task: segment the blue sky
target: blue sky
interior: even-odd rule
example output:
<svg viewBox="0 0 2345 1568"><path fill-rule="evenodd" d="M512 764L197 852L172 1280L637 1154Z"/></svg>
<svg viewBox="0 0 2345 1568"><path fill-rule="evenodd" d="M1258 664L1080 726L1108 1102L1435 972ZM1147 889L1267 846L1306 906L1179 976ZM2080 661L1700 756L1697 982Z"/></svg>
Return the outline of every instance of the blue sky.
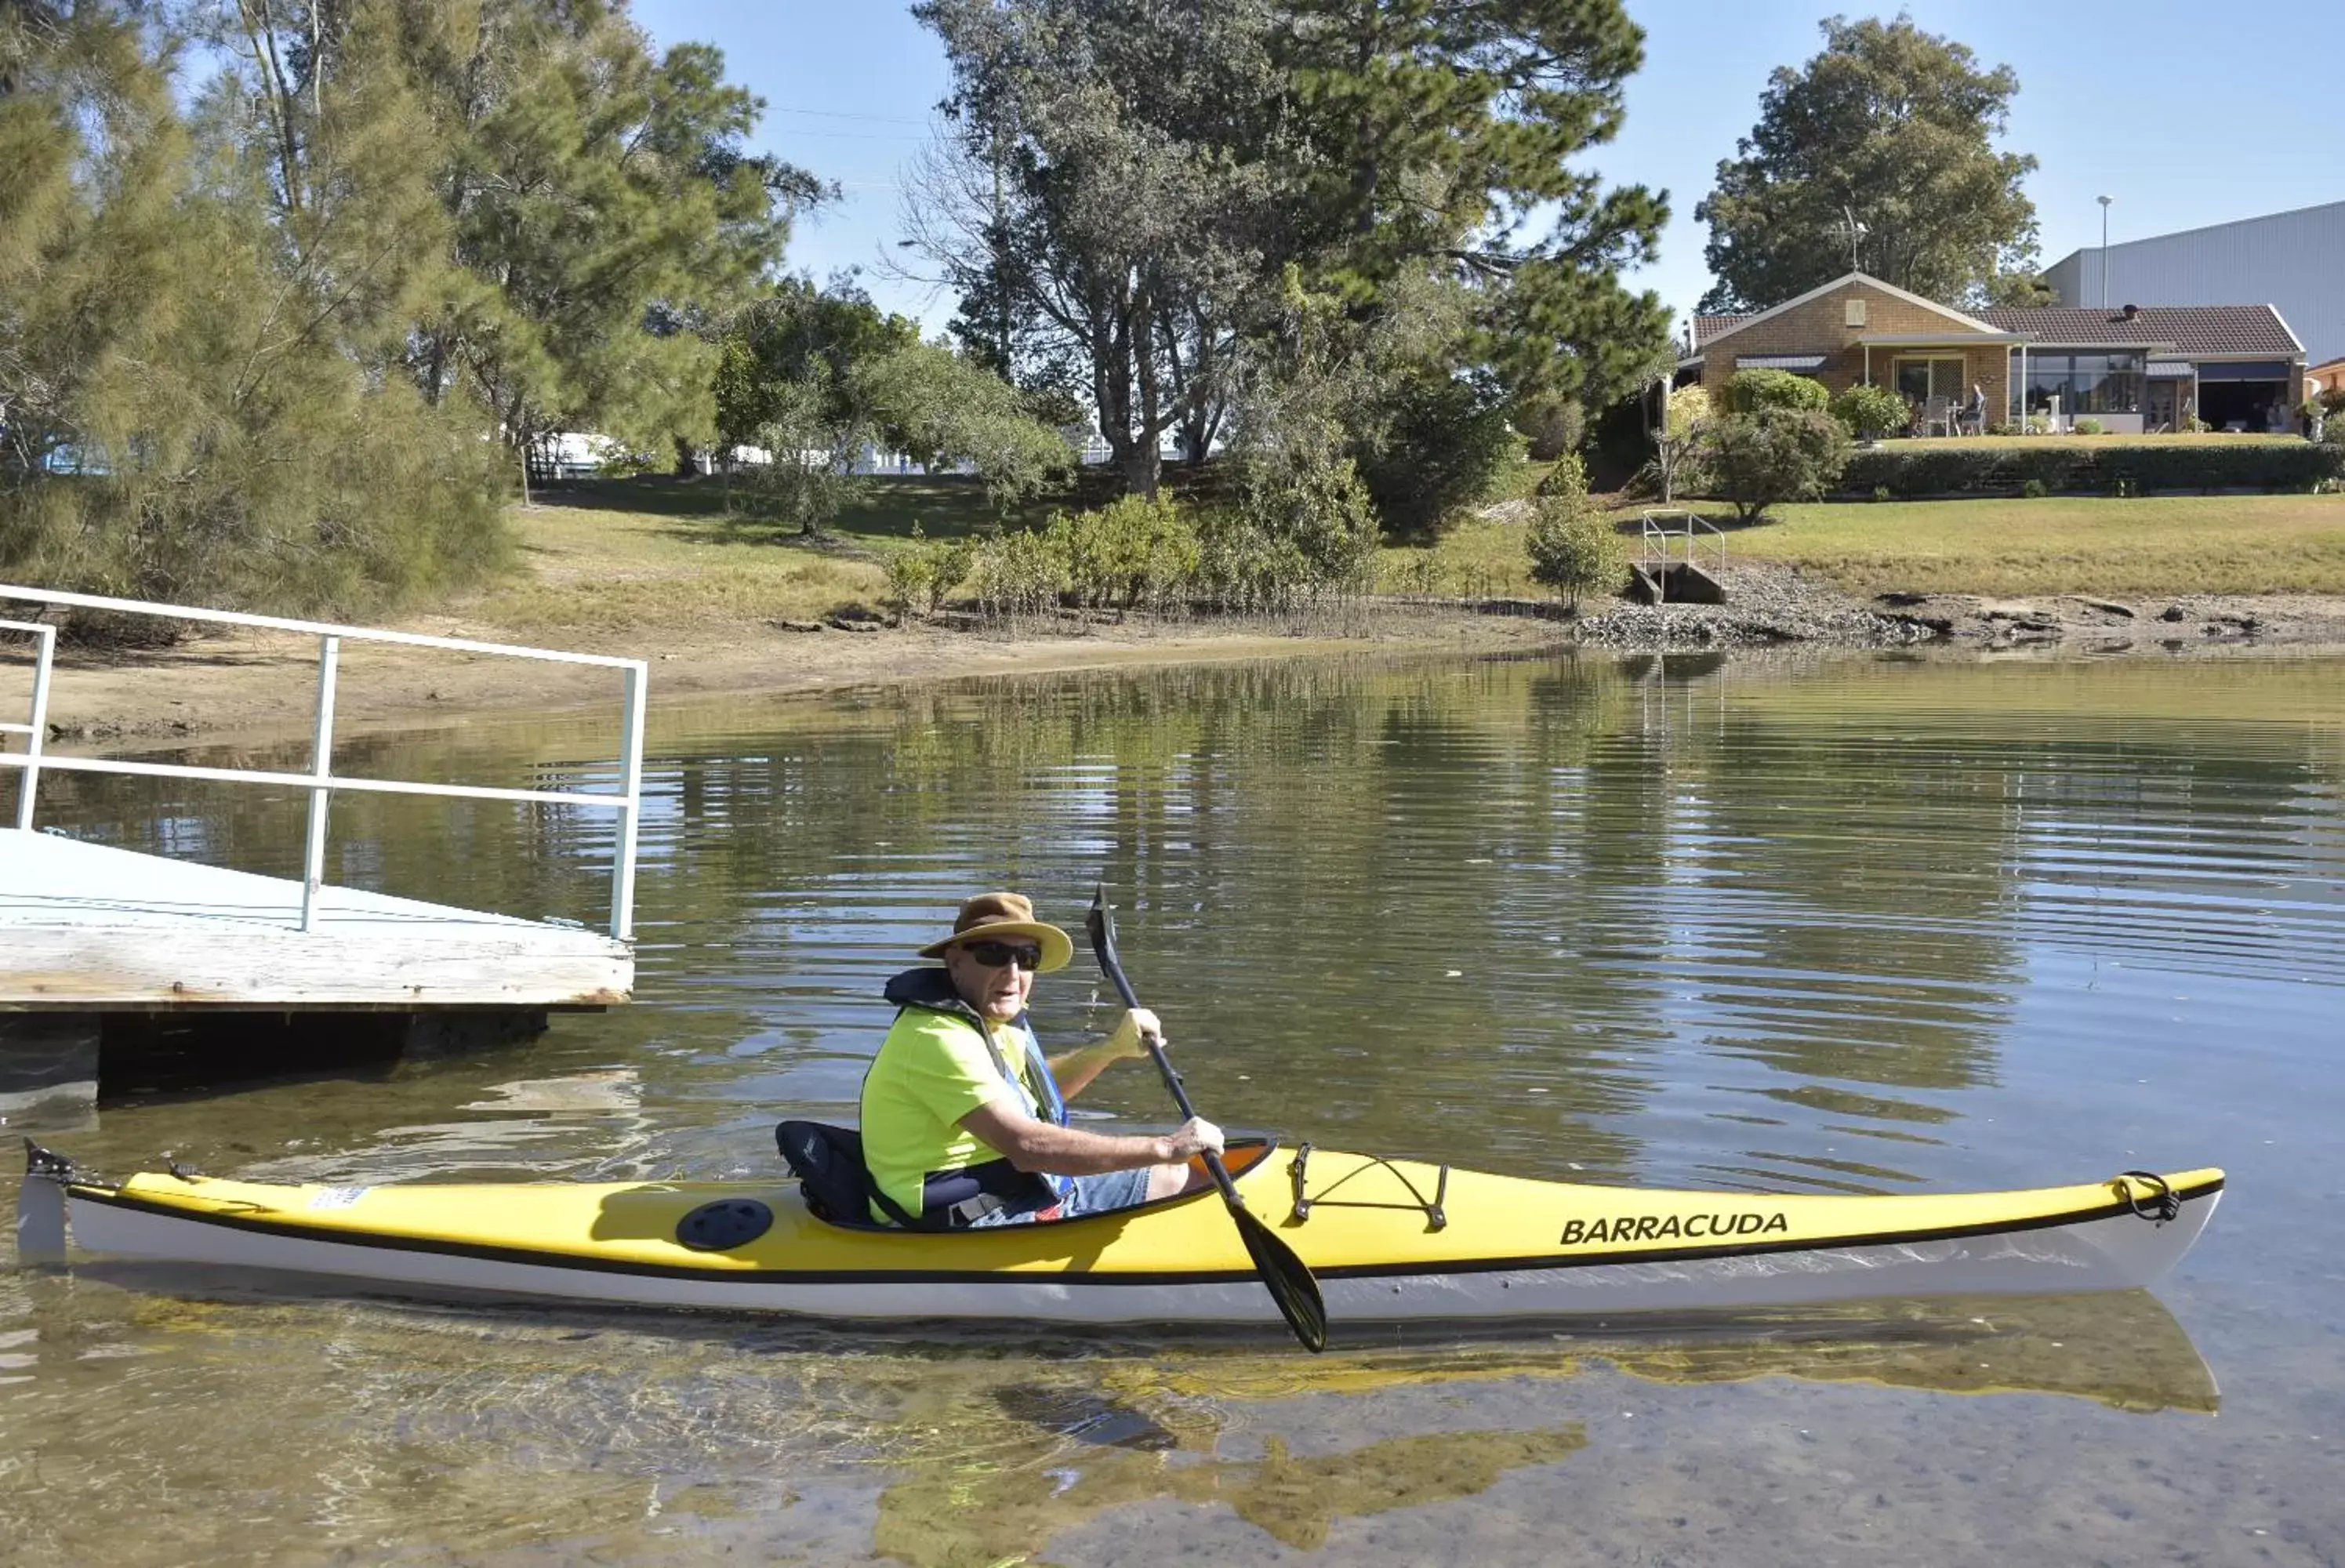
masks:
<svg viewBox="0 0 2345 1568"><path fill-rule="evenodd" d="M2005 143L2041 160L2027 187L2039 215L2045 264L2100 240L2099 194L2116 197L2109 217L2112 243L2345 198L2345 136L2337 109L2337 64L2345 58L2345 2L2320 0L2236 11L2201 0L2134 0L2127 5L2062 5L2039 0L1914 0L1907 7L1921 26L1968 44L1986 65L2009 64L2022 83ZM635 0L634 15L660 43L706 39L726 50L729 74L767 100L759 145L844 186L844 200L799 227L788 266L821 277L855 265L879 302L941 327L952 305L874 271L900 232L897 178L919 145L948 82L939 49L902 7L877 0L791 0L752 5L721 0ZM1818 18L1867 8L1772 0L1629 0L1629 12L1648 34L1646 67L1629 82L1625 131L1589 160L1608 180L1668 190L1672 215L1657 262L1632 279L1682 312L1709 284L1693 208L1752 121L1770 70L1810 58L1821 46Z"/></svg>

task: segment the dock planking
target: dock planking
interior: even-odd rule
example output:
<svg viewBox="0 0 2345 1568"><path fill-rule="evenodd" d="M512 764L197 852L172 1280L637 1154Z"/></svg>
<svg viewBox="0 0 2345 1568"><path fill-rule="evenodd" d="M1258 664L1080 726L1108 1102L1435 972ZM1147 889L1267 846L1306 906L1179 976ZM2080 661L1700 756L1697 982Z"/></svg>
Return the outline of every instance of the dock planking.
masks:
<svg viewBox="0 0 2345 1568"><path fill-rule="evenodd" d="M597 932L340 887L320 889L308 931L303 931L300 882L172 860L48 834L0 828L0 1012L218 1008L256 1011L600 1007L627 1002L634 984L634 955L629 945Z"/></svg>

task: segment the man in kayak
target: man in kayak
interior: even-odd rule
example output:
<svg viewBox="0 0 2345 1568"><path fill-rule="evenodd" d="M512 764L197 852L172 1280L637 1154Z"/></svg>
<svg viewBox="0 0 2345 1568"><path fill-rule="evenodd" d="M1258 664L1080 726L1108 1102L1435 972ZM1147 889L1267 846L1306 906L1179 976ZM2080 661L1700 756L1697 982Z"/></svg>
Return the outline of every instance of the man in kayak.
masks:
<svg viewBox="0 0 2345 1568"><path fill-rule="evenodd" d="M965 901L950 935L919 950L944 965L909 969L890 979L882 994L900 1010L862 1084L860 1125L865 1162L879 1195L873 1220L960 1228L1076 1217L1168 1197L1210 1183L1185 1163L1193 1155L1223 1149L1221 1130L1200 1118L1162 1137L1110 1136L1070 1128L1064 1103L1116 1060L1146 1056L1145 1035L1162 1039L1158 1020L1146 1008L1127 1010L1110 1039L1046 1061L1025 1016L1038 974L1061 968L1073 955L1065 931L1035 919L1030 900L1013 893L990 893Z"/></svg>

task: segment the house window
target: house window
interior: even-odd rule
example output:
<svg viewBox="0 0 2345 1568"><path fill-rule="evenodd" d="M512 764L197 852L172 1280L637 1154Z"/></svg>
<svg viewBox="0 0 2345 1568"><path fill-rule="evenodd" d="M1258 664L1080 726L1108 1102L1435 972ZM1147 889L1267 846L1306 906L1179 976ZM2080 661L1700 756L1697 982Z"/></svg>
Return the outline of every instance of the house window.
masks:
<svg viewBox="0 0 2345 1568"><path fill-rule="evenodd" d="M2141 412L2144 393L2145 356L2139 352L2102 354L2080 353L2030 354L2027 364L2026 407L2030 412L2044 411L2056 396L2064 413L2075 415L2132 414Z"/></svg>
<svg viewBox="0 0 2345 1568"><path fill-rule="evenodd" d="M1940 358L1902 358L1894 363L1894 387L1900 396L1917 407L1937 400L1963 401L1966 395L1964 377L1965 361L1958 357Z"/></svg>

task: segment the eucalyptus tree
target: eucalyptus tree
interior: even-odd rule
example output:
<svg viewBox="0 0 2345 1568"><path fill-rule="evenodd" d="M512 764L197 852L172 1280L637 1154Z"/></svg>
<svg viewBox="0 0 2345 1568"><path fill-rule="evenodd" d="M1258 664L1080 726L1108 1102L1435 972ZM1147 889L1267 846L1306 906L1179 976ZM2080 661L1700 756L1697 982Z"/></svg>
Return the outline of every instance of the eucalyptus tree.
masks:
<svg viewBox="0 0 2345 1568"><path fill-rule="evenodd" d="M942 39L954 75L945 137L916 181L905 217L915 242L963 301L959 333L1023 382L1073 391L1088 405L1130 490L1154 492L1162 435L1178 429L1191 454L1202 457L1221 425L1232 352L1262 287L1282 219L1275 146L1278 86L1268 52L1276 15L1263 0L926 0L913 13Z"/></svg>
<svg viewBox="0 0 2345 1568"><path fill-rule="evenodd" d="M2019 83L2008 66L1985 69L1967 46L1922 30L1903 14L1894 20L1829 18L1822 24L1826 47L1799 68L1776 68L1761 96L1759 119L1732 158L1719 163L1715 187L1695 212L1711 229L1704 258L1716 282L1700 304L1704 310L1765 309L1856 268L1927 298L1959 303L2028 302L2036 256L2037 218L2022 182L2038 165L2032 156L1997 150Z"/></svg>

